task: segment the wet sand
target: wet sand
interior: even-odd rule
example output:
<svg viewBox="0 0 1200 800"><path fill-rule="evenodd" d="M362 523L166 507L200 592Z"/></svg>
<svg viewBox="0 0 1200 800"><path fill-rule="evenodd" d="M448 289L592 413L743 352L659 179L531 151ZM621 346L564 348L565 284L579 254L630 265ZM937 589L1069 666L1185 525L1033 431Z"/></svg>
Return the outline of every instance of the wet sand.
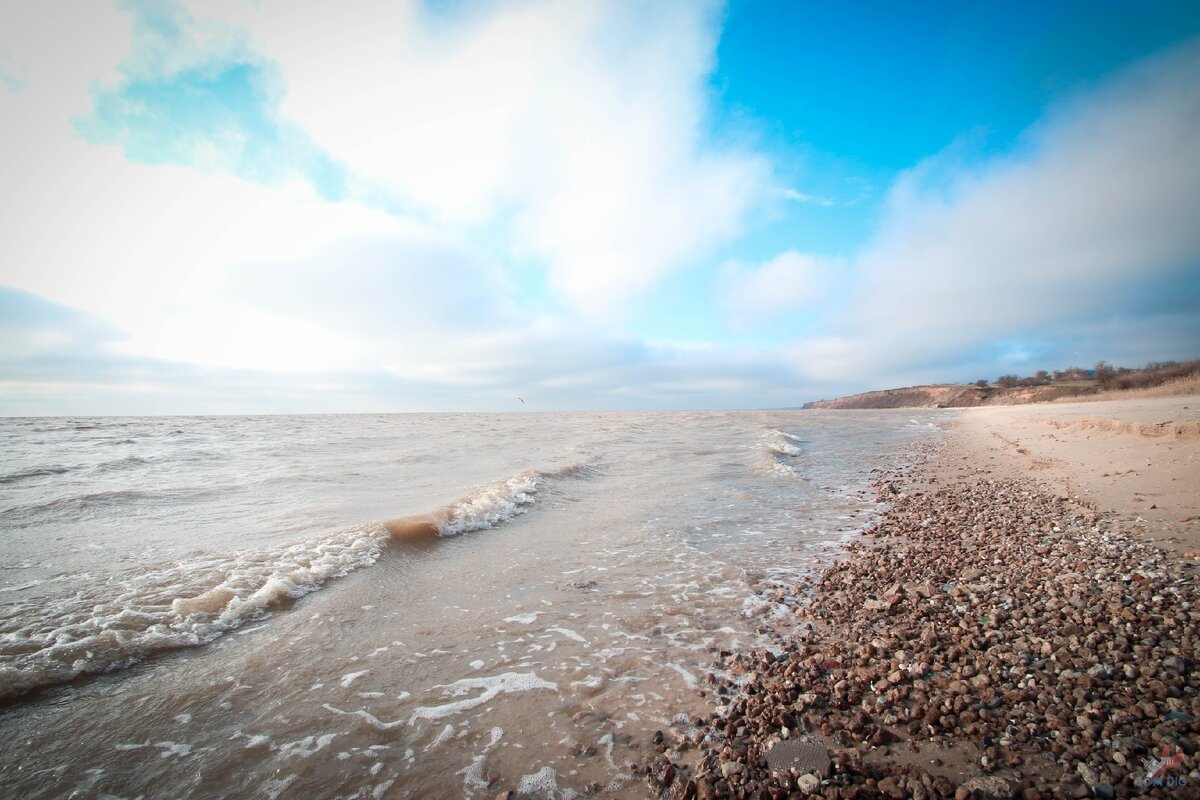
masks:
<svg viewBox="0 0 1200 800"><path fill-rule="evenodd" d="M770 649L717 654L703 692L713 707L709 715L654 735L653 753L633 768L668 797L1061 797L1200 796L1200 591L1196 579L1196 520L1200 475L1199 396L1147 400L967 410L954 422L952 435L920 463L876 477L885 516L816 579L779 592L778 601L795 609L787 620L764 621L774 643Z"/></svg>

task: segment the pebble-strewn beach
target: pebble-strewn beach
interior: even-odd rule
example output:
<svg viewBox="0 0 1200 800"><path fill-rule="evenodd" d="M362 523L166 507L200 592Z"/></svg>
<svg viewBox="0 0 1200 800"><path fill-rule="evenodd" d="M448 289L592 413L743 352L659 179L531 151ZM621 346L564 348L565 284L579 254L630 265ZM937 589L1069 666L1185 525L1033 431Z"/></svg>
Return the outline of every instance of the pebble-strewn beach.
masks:
<svg viewBox="0 0 1200 800"><path fill-rule="evenodd" d="M1102 512L1039 477L1022 477L1019 462L1004 468L951 469L944 451L930 462L877 476L884 517L814 581L779 590L779 601L796 607L790 618L771 624L775 648L717 655L705 692L714 705L711 715L655 736L654 754L634 767L668 797L1059 797L1200 796L1196 754L1200 741L1200 611L1194 559L1167 554L1128 526L1120 515ZM1155 457L1182 454L1164 440Z"/></svg>

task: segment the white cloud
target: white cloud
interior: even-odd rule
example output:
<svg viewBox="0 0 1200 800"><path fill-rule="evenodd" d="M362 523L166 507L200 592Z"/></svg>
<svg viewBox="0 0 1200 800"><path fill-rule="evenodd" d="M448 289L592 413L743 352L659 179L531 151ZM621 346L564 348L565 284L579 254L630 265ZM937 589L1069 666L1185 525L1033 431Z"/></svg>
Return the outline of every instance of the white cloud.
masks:
<svg viewBox="0 0 1200 800"><path fill-rule="evenodd" d="M803 192L790 188L786 188L781 191L782 196L786 199L801 203L812 204L824 207L831 207L837 204L835 201L826 197Z"/></svg>
<svg viewBox="0 0 1200 800"><path fill-rule="evenodd" d="M115 83L123 74L171 72L206 60L203 41L223 52L239 37L217 26L201 25L200 44L184 53L160 51L154 29L183 23L174 15L150 25L139 18L130 37L131 16L92 4L78 16L62 14L66 32L32 6L5 6L11 26L0 46L13 49L13 70L23 78L18 92L0 86L0 102L5 113L0 160L6 188L0 195L0 228L4 237L0 283L102 318L118 332L106 344L126 355L215 367L309 372L377 366L381 353L413 349L395 342L396 335L425 336L430 329L369 328L361 323L371 315L415 318L451 306L464 295L478 301L475 314L491 320L488 302L502 309L506 290L493 265L483 263L430 226L351 202L328 202L299 180L267 188L222 172L206 174L186 166L131 163L119 147L90 145L74 131L72 121L87 111L94 80ZM88 44L68 58L60 51L63 37ZM361 260L369 249L386 251L396 262ZM309 305L291 302L300 283L309 293ZM447 318L442 330L463 322Z"/></svg>
<svg viewBox="0 0 1200 800"><path fill-rule="evenodd" d="M811 310L832 288L840 263L833 259L788 250L757 266L749 266L736 262L730 262L723 266L720 293L722 302L735 323L744 326L759 322L769 322L783 313Z"/></svg>
<svg viewBox="0 0 1200 800"><path fill-rule="evenodd" d="M712 67L719 19L713 4L685 2L647 5L624 3L574 4L539 2L470 7L471 15L456 19L440 18L417 2L381 3L349 15L314 5L226 3L220 14L248 28L262 53L279 64L287 87L280 110L366 181L379 184L446 224L466 225L505 221L513 253L546 262L553 286L579 309L605 314L738 233L747 208L757 202L767 170L761 158L706 141L706 78ZM214 13L211 3L196 4L196 13Z"/></svg>
<svg viewBox="0 0 1200 800"><path fill-rule="evenodd" d="M795 362L811 376L909 374L930 365L963 363L1000 340L1032 336L1069 338L1075 328L1101 321L1143 317L1168 310L1182 296L1196 296L1200 246L1200 96L1194 77L1200 73L1200 40L1176 51L1143 63L1096 90L1052 110L1021 142L1018 155L995 158L973 168L936 158L906 173L892 189L881 229L853 264L856 286L852 301L829 310L824 336L795 343ZM1179 328L1161 327L1157 351L1150 347L1142 358L1158 358L1163 349L1175 349ZM1109 346L1121 346L1115 334Z"/></svg>
<svg viewBox="0 0 1200 800"><path fill-rule="evenodd" d="M618 359L644 357L642 346L612 336L605 314L735 234L766 173L764 161L706 140L706 78L713 65L718 7L698 3L569 5L546 3L468 7L462 16L442 16L417 2L379 3L348 15L306 4L215 0L188 7L129 4L67 16L67 30L33 4L9 6L5 71L24 82L17 93L0 86L8 148L0 155L8 190L0 198L5 240L0 282L108 320L124 335L114 344L124 356L221 368L305 371L368 369L451 384L499 378L509 366L552 381L548 370L564 370L567 384L601 373L615 379ZM357 201L329 202L299 181L263 187L205 164L131 164L131 151L85 143L74 128L100 91L197 69L216 76L223 60L253 64L280 81L263 108L282 124L298 124L354 173ZM545 261L551 285L591 322L530 316L515 307L502 260L514 257ZM383 192L432 222L369 208ZM502 247L486 255L464 244L480 233ZM154 122L171 122L169 106ZM68 59L62 42L78 45Z"/></svg>
<svg viewBox="0 0 1200 800"><path fill-rule="evenodd" d="M324 202L299 184L272 191L223 174L204 175L184 167L128 164L114 148L95 148L76 141L63 141L55 155L87 166L78 170L47 170L36 160L8 165L12 191L0 195L0 218L21 223L6 226L1 283L107 318L127 333L126 352L213 365L292 369L332 368L354 358L356 348L319 324L298 318L287 319L249 307L236 308L221 299L217 292L246 265L303 256L330 242L365 236L414 236L414 226L360 206Z"/></svg>

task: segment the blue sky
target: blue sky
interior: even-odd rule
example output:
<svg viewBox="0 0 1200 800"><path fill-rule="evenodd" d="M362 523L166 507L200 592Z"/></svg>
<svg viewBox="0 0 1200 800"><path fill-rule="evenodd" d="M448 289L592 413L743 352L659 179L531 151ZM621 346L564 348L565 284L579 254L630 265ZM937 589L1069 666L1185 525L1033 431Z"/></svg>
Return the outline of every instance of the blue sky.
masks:
<svg viewBox="0 0 1200 800"><path fill-rule="evenodd" d="M708 3L357 3L352 13L310 3L238 0L186 3L124 0L81 7L21 1L0 9L0 170L7 190L0 196L0 414L88 414L777 407L874 387L982 378L1107 360L1124 364L1200 356L1200 8L1193 3Z"/></svg>

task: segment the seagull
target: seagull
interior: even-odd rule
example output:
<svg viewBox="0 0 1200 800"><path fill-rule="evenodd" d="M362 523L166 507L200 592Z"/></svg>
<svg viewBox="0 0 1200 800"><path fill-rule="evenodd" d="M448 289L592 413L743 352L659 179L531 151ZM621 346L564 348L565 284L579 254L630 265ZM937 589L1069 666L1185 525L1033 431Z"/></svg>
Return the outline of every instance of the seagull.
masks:
<svg viewBox="0 0 1200 800"><path fill-rule="evenodd" d="M525 401L520 397L516 398L521 401L519 402L522 402L522 404L525 404Z"/></svg>

